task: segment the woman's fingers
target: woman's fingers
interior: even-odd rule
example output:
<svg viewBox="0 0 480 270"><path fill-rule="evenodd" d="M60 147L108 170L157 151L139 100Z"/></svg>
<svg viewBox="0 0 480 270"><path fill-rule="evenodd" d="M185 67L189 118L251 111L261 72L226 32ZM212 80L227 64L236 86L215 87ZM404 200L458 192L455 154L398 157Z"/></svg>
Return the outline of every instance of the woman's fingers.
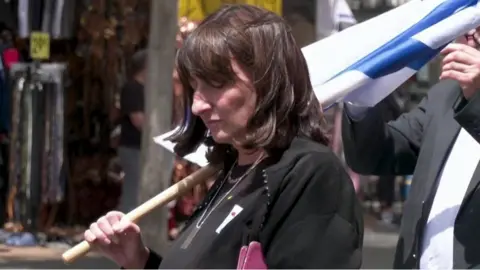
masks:
<svg viewBox="0 0 480 270"><path fill-rule="evenodd" d="M91 243L98 243L104 245L108 245L112 243L117 244L126 241L131 241L132 237L136 238L140 237L140 230L139 226L130 221L123 213L117 211L113 211L108 213L104 217L99 218L97 222L91 224L89 229L84 233L85 240Z"/></svg>
<svg viewBox="0 0 480 270"><path fill-rule="evenodd" d="M86 230L84 234L84 238L87 242L92 243L96 240L96 236L89 230Z"/></svg>
<svg viewBox="0 0 480 270"><path fill-rule="evenodd" d="M103 231L99 228L98 223L92 223L90 226L89 231L94 235L95 239L95 241L101 244L105 245L109 245L111 242L111 241Z"/></svg>
<svg viewBox="0 0 480 270"><path fill-rule="evenodd" d="M122 213L117 211L113 211L108 213L107 212L106 219L109 223L110 224L113 235L112 237L112 241L117 244L121 241L120 240L117 233L113 230L113 227L117 225L120 222L121 218L125 215Z"/></svg>
<svg viewBox="0 0 480 270"><path fill-rule="evenodd" d="M462 72L467 72L467 71L472 68L468 65L461 63L455 62L451 62L446 64L442 67L442 71L454 70Z"/></svg>
<svg viewBox="0 0 480 270"><path fill-rule="evenodd" d="M109 221L112 226L119 222L124 216L126 215L121 212L117 211L111 211L105 215L106 219Z"/></svg>
<svg viewBox="0 0 480 270"><path fill-rule="evenodd" d="M116 244L118 244L120 241L114 231L112 227L112 225L109 219L105 216L103 217L101 217L97 222L97 224L100 230L102 230L102 231L110 241Z"/></svg>
<svg viewBox="0 0 480 270"><path fill-rule="evenodd" d="M136 224L132 222L127 218L123 217L118 223L113 226L113 230L117 233L121 233L130 232L140 233L140 228Z"/></svg>
<svg viewBox="0 0 480 270"><path fill-rule="evenodd" d="M140 229L138 225L134 223L130 222L126 227L124 231L124 233L131 235L139 235L140 233Z"/></svg>

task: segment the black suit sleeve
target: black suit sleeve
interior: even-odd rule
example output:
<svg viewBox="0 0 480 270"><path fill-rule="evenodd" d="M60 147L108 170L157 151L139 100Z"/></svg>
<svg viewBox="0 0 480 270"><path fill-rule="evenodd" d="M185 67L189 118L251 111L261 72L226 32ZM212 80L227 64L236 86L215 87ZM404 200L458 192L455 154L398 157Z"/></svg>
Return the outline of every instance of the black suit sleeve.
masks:
<svg viewBox="0 0 480 270"><path fill-rule="evenodd" d="M369 175L405 175L412 174L414 170L423 136L424 128L429 121L428 108L431 102L431 94L436 92L436 86L434 86L416 108L409 112L403 114L395 120L387 123L383 118L379 106L370 109L364 117L360 120L356 121L350 118L346 112L344 112L342 123L342 137L344 145L344 150L346 162L352 169L358 173Z"/></svg>
<svg viewBox="0 0 480 270"><path fill-rule="evenodd" d="M333 155L316 155L306 159L296 175L292 175L289 182L280 194L278 199L268 221L265 229L272 232L270 241L260 241L264 243L270 243L266 250L266 261L269 268L276 269L327 269L360 268L362 259L363 225L363 214L351 181L348 175L338 159Z"/></svg>
<svg viewBox="0 0 480 270"><path fill-rule="evenodd" d="M454 106L455 118L458 123L480 144L480 90L468 101L462 96L459 100Z"/></svg>

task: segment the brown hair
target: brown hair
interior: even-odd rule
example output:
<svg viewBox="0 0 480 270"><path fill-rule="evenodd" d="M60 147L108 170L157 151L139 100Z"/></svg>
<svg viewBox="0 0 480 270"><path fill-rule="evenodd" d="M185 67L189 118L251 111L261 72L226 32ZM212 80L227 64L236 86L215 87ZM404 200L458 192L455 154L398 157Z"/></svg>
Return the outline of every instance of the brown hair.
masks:
<svg viewBox="0 0 480 270"><path fill-rule="evenodd" d="M247 136L244 148L263 148L267 151L286 149L296 135L304 136L326 145L328 144L328 138L323 129L324 117L319 103L314 94L304 56L295 41L290 28L282 18L272 12L251 5L226 5L206 18L187 38L177 54L176 61L179 77L184 88L185 117L182 126L170 139L177 143L175 151L182 156L194 151L200 144L207 141L208 131L203 122L190 111L194 90L189 83L193 76L213 85L235 82L237 77L231 66L232 57L249 74L257 96L256 109L247 126ZM210 142L212 146L207 158L210 162L217 163L223 161L230 146Z"/></svg>

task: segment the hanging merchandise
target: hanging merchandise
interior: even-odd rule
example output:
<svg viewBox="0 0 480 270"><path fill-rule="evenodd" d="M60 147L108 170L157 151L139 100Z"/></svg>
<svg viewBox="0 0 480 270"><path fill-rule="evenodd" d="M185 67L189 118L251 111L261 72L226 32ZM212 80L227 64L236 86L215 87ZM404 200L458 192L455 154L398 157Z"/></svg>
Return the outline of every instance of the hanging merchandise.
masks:
<svg viewBox="0 0 480 270"><path fill-rule="evenodd" d="M31 28L30 25L30 11L29 13L30 7L30 0L18 0L18 12L17 10L18 16L18 34L20 38L28 38L30 33Z"/></svg>
<svg viewBox="0 0 480 270"><path fill-rule="evenodd" d="M55 0L44 0L43 10L41 23L41 30L42 32L51 33L52 23L52 13L54 6L54 4Z"/></svg>
<svg viewBox="0 0 480 270"><path fill-rule="evenodd" d="M0 0L0 31L5 28L10 29L16 29L17 24L16 19L16 11L17 3L16 1L8 0Z"/></svg>
<svg viewBox="0 0 480 270"><path fill-rule="evenodd" d="M75 21L76 17L75 13L76 1L62 0L57 0L56 2L54 16L53 18L52 35L54 39L70 39L74 37L75 27Z"/></svg>
<svg viewBox="0 0 480 270"><path fill-rule="evenodd" d="M3 59L0 58L0 134L3 134L8 133L8 121L6 115L7 117L8 112L7 108L9 108L10 107L8 103L9 96L8 93L9 92L7 80L6 71L7 67L4 64ZM3 50L3 49L0 43L0 52L4 51Z"/></svg>
<svg viewBox="0 0 480 270"><path fill-rule="evenodd" d="M8 179L7 150L7 140L6 140L9 129L9 125L10 94L10 86L8 82L8 75L7 77L8 68L5 64L2 57L0 57L0 214L0 226L3 226L5 222L6 204L6 197L8 190ZM3 55L4 49L6 47L4 43L0 42L0 56ZM0 233L0 239L1 237L1 231Z"/></svg>
<svg viewBox="0 0 480 270"><path fill-rule="evenodd" d="M66 182L66 178L62 169L64 162L63 158L64 156L64 129L63 125L64 97L63 85L61 80L56 82L44 84L43 99L45 103L43 110L45 115L44 122L44 145L42 151L42 176L42 203L47 204L57 204L63 201L65 193Z"/></svg>
<svg viewBox="0 0 480 270"><path fill-rule="evenodd" d="M43 195L43 199L46 203L53 204L59 203L64 200L66 184L66 177L63 164L64 164L64 91L63 80L59 80L52 84L48 84L47 88L45 100L49 102L50 107L46 108L47 121L49 122L48 129L44 132L49 135L47 138L50 149L45 149L43 152L48 161L48 166L45 166L47 172L46 174L47 178L46 191Z"/></svg>
<svg viewBox="0 0 480 270"><path fill-rule="evenodd" d="M5 67L8 69L14 64L20 61L20 54L18 50L16 48L10 47L3 50L2 51L2 56Z"/></svg>
<svg viewBox="0 0 480 270"><path fill-rule="evenodd" d="M38 222L41 204L58 204L64 200L66 181L64 170L64 89L63 76L66 66L62 64L34 64L17 64L12 67L11 76L15 83L15 88L13 92L13 102L9 169L10 173L9 181L10 189L8 204L8 219L16 225L18 230L33 234L37 232L40 225ZM23 240L11 240L11 244L26 245Z"/></svg>
<svg viewBox="0 0 480 270"><path fill-rule="evenodd" d="M21 38L29 38L31 31L38 30L42 29L42 14L43 12L41 8L44 0L18 0L17 14L18 20L18 36Z"/></svg>
<svg viewBox="0 0 480 270"><path fill-rule="evenodd" d="M28 216L32 213L30 209L41 202L34 202L31 197L31 166L32 164L30 158L32 155L32 120L33 116L32 109L32 91L39 90L37 84L30 84L27 74L22 74L19 76L15 73L15 87L13 90L13 97L12 124L10 138L9 176L10 192L8 202L8 220L17 225L16 232L32 226L32 219Z"/></svg>
<svg viewBox="0 0 480 270"><path fill-rule="evenodd" d="M74 36L75 20L76 19L75 10L76 1L54 0L18 0L17 16L18 18L18 34L20 38L29 38L33 30L34 31L41 31L49 34L54 39L69 39Z"/></svg>
<svg viewBox="0 0 480 270"><path fill-rule="evenodd" d="M69 39L73 37L74 28L75 12L75 1L55 0L44 0L44 10L42 20L42 31L50 34L53 39Z"/></svg>
<svg viewBox="0 0 480 270"><path fill-rule="evenodd" d="M1 71L1 75L3 83L1 88L3 89L0 93L1 100L0 107L0 135L4 134L8 134L9 130L10 122L10 110L11 108L10 103L11 87L8 81L9 76L8 72L12 65L20 61L20 55L17 49L12 46L11 42L5 41L7 42L2 41L0 44L0 60L2 66Z"/></svg>

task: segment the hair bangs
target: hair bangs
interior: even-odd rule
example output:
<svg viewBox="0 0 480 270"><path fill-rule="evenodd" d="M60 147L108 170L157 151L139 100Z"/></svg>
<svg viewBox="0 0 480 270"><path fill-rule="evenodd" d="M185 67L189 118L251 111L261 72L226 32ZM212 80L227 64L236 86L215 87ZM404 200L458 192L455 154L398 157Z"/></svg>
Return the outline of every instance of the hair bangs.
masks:
<svg viewBox="0 0 480 270"><path fill-rule="evenodd" d="M202 25L187 38L183 46L179 51L176 60L180 79L185 89L191 89L190 82L193 78L197 78L213 86L220 86L235 81L235 74L231 66L231 55L227 40L227 36L220 25L210 25Z"/></svg>

